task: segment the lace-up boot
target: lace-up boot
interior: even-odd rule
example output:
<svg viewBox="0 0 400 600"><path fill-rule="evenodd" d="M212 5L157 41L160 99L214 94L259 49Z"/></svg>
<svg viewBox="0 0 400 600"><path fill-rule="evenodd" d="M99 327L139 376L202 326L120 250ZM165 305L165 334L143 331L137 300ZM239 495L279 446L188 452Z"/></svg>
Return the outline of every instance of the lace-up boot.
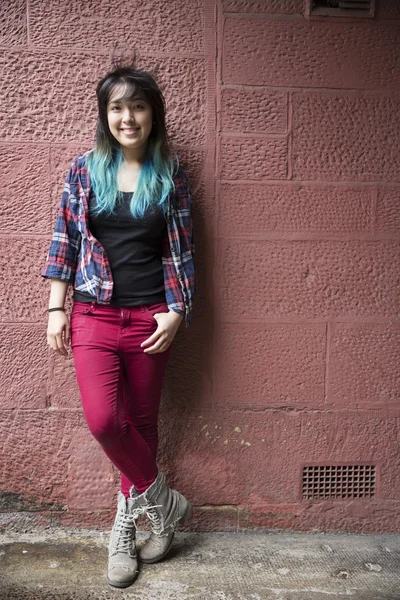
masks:
<svg viewBox="0 0 400 600"><path fill-rule="evenodd" d="M171 547L174 535L175 527L188 521L192 514L192 505L184 496L177 491L168 487L166 483L165 475L159 470L157 478L146 491L138 495L137 491L133 488L131 490L131 495L135 504L135 510L143 510L149 519L152 533L149 538L139 552L139 557L142 562L147 563L154 563L165 557Z"/></svg>
<svg viewBox="0 0 400 600"><path fill-rule="evenodd" d="M109 584L115 587L124 588L132 584L138 573L138 566L135 542L136 536L136 523L137 513L142 511L134 511L134 501L127 498L119 491L117 513L110 537L107 579Z"/></svg>

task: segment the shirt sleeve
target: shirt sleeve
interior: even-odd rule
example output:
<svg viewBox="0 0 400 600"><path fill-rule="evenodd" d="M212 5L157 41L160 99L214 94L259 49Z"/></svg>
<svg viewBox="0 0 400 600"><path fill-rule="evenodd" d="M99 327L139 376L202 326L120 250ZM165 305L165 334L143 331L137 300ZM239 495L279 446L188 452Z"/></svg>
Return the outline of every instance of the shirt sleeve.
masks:
<svg viewBox="0 0 400 600"><path fill-rule="evenodd" d="M190 324L193 298L195 287L195 267L194 256L195 250L193 228L191 195L189 181L187 175L180 168L175 181L175 189L172 200L172 212L173 222L170 226L171 235L165 238L163 251L164 275L166 298L169 309L185 316L186 325Z"/></svg>
<svg viewBox="0 0 400 600"><path fill-rule="evenodd" d="M77 265L77 259L80 247L81 239L81 235L74 220L74 216L71 210L71 199L73 195L73 183L77 175L77 167L74 163L70 169L67 176L59 208L53 235L45 264L40 275L45 278L54 278L73 283Z"/></svg>

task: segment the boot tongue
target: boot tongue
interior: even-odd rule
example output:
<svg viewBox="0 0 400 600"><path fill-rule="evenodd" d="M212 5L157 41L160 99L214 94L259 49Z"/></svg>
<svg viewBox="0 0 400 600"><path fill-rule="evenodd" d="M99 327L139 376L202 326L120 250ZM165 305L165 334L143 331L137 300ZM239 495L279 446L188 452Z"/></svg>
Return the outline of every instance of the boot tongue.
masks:
<svg viewBox="0 0 400 600"><path fill-rule="evenodd" d="M127 513L131 513L134 507L135 503L135 502L134 498L130 498L126 500L126 511Z"/></svg>
<svg viewBox="0 0 400 600"><path fill-rule="evenodd" d="M126 502L127 500L124 495L120 492L119 491L118 498L118 505L119 509L125 512L126 506Z"/></svg>

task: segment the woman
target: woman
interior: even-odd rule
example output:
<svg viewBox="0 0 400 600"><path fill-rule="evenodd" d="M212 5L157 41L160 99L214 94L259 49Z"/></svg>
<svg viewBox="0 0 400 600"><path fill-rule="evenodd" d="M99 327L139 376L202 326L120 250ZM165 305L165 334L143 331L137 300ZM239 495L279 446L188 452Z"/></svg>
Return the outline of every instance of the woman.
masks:
<svg viewBox="0 0 400 600"><path fill-rule="evenodd" d="M89 428L121 475L117 512L109 544L108 582L115 587L128 587L139 572L135 544L136 520L141 513L150 519L152 533L138 556L143 562L152 563L162 559L170 549L176 526L191 517L192 505L183 495L167 486L164 474L158 470L156 462L158 441L157 424L162 384L170 346L182 320L190 325L194 287L194 253L190 193L187 177L174 159L166 131L164 97L151 75L131 67L121 67L107 74L96 87L99 113L95 148L77 157L69 170L51 244L42 276L51 279L47 341L53 350L65 356L70 342L85 418ZM63 309L69 282L74 286L71 325Z"/></svg>

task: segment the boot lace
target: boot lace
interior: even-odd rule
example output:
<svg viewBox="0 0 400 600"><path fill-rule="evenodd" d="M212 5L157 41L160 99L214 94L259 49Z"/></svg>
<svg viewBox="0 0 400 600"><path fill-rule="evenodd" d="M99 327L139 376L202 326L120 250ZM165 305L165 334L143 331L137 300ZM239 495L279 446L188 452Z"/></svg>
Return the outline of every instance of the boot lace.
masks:
<svg viewBox="0 0 400 600"><path fill-rule="evenodd" d="M122 514L116 527L116 541L115 546L114 553L128 553L132 548L132 540L135 523L132 515L128 514Z"/></svg>
<svg viewBox="0 0 400 600"><path fill-rule="evenodd" d="M138 506L133 508L132 512L131 517L137 530L139 531L139 529L137 525L137 521L140 516L141 515L146 513L147 511L147 506Z"/></svg>
<svg viewBox="0 0 400 600"><path fill-rule="evenodd" d="M162 507L162 505L150 505L147 509L147 515L151 522L150 526L153 533L159 536L163 535L164 529L162 519L159 513L159 511L155 510L159 507ZM169 531L168 532L164 535L168 535Z"/></svg>

